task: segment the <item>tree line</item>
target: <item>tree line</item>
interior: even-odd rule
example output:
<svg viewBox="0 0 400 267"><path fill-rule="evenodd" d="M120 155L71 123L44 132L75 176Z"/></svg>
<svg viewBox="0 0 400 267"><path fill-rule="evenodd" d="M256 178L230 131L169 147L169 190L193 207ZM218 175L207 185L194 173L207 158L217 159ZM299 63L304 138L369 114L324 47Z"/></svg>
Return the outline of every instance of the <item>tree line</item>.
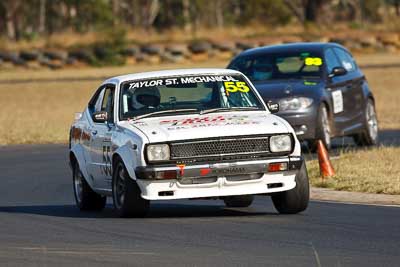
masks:
<svg viewBox="0 0 400 267"><path fill-rule="evenodd" d="M293 22L304 24L310 23L321 24L327 24L338 21L352 22L357 24L372 23L382 21L382 12L391 12L395 16L400 17L400 0L0 0L0 35L10 40L32 39L60 32L70 31L79 33L93 31L120 26L135 29L141 28L147 30L162 31L175 28L190 32L203 28L218 27L243 26L255 24L284 25Z"/></svg>

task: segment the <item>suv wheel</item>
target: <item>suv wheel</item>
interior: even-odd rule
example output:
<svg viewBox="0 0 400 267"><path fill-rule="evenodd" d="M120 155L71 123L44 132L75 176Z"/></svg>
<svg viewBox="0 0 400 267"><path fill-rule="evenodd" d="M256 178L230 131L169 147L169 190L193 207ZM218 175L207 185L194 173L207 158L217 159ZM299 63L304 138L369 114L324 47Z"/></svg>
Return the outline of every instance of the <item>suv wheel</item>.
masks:
<svg viewBox="0 0 400 267"><path fill-rule="evenodd" d="M368 99L364 116L364 122L365 127L362 133L353 136L353 138L356 144L360 146L369 146L376 145L378 142L378 123L375 108L374 103L372 99Z"/></svg>
<svg viewBox="0 0 400 267"><path fill-rule="evenodd" d="M319 107L318 114L316 125L316 130L315 139L313 140L309 140L308 142L309 148L312 152L316 152L317 150L317 140L321 140L325 146L328 151L331 147L331 125L327 108L327 107L323 104Z"/></svg>
<svg viewBox="0 0 400 267"><path fill-rule="evenodd" d="M89 185L84 178L77 162L75 162L73 169L73 183L74 193L76 204L80 210L91 211L99 211L103 210L106 204L106 197L98 194L91 189Z"/></svg>
<svg viewBox="0 0 400 267"><path fill-rule="evenodd" d="M281 192L272 194L272 200L275 207L278 212L282 214L293 214L298 213L303 211L307 208L309 200L309 181L306 167L304 162L295 179L296 183L296 187L288 191Z"/></svg>
<svg viewBox="0 0 400 267"><path fill-rule="evenodd" d="M120 217L142 217L146 215L149 209L149 201L142 198L141 195L141 191L136 182L129 175L123 163L119 161L116 165L113 172L112 185L112 190L113 200L114 206L117 212Z"/></svg>
<svg viewBox="0 0 400 267"><path fill-rule="evenodd" d="M252 195L240 195L238 196L232 196L226 197L224 198L224 202L227 207L247 207L251 205L254 199L254 196Z"/></svg>

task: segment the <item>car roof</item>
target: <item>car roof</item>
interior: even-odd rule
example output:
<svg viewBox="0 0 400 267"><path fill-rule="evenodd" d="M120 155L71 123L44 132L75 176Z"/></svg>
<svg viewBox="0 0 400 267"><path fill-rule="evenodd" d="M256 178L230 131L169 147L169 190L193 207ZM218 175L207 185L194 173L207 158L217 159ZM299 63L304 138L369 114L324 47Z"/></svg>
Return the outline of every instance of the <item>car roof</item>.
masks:
<svg viewBox="0 0 400 267"><path fill-rule="evenodd" d="M137 80L142 79L161 78L177 76L205 75L233 75L242 74L241 72L234 70L219 68L194 68L190 69L178 69L166 70L146 72L130 74L118 76L110 78L103 82L103 84L112 83L121 83L127 81Z"/></svg>
<svg viewBox="0 0 400 267"><path fill-rule="evenodd" d="M269 53L276 53L287 52L288 50L295 51L300 51L304 52L305 50L310 52L314 52L321 51L326 48L329 47L339 47L346 50L347 52L347 49L339 44L335 43L310 42L300 42L298 43L292 43L276 45L266 46L254 48L245 51L240 54L239 56L251 55Z"/></svg>

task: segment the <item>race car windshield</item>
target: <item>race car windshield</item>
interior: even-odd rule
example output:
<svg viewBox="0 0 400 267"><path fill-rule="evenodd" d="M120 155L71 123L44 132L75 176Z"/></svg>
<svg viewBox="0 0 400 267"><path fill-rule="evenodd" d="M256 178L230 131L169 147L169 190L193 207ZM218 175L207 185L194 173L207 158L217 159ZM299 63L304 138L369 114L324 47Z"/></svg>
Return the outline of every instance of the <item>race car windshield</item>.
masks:
<svg viewBox="0 0 400 267"><path fill-rule="evenodd" d="M238 70L242 72L254 82L262 81L286 79L316 79L321 78L323 62L321 56L308 52L301 53L284 53L264 54L238 58L228 67L231 69Z"/></svg>
<svg viewBox="0 0 400 267"><path fill-rule="evenodd" d="M197 76L184 76L155 79L138 80L125 82L121 85L120 108L120 120L133 119L138 117L159 116L169 116L178 114L195 113L200 113L205 111L214 110L228 111L233 110L237 111L242 110L265 110L263 105L244 78L240 75L201 75Z"/></svg>

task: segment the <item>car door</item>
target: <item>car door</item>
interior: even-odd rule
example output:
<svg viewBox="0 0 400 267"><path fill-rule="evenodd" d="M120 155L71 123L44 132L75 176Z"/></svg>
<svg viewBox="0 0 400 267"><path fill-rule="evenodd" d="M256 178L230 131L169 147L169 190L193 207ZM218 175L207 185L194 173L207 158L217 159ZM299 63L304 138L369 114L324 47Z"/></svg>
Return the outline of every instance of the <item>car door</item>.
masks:
<svg viewBox="0 0 400 267"><path fill-rule="evenodd" d="M97 89L95 93L89 102L88 107L84 115L86 118L87 123L83 129L82 138L82 144L84 148L85 167L88 173L93 185L95 185L94 176L95 175L94 170L95 161L94 160L92 151L92 147L94 143L94 139L97 133L97 124L94 122L92 117L95 112L101 111L101 107L105 91L105 87L101 85L101 87Z"/></svg>
<svg viewBox="0 0 400 267"><path fill-rule="evenodd" d="M363 78L360 74L353 58L347 51L341 48L335 47L334 51L338 58L342 66L347 70L347 74L343 76L345 82L345 86L342 93L343 95L343 105L345 118L344 118L344 134L360 126L359 123L359 117L363 109L363 97L362 86Z"/></svg>
<svg viewBox="0 0 400 267"><path fill-rule="evenodd" d="M326 87L328 98L330 99L331 105L332 125L335 132L334 135L336 135L342 131L346 126L347 116L344 107L343 95L349 82L347 78L348 77L338 76L336 77L328 78L327 87ZM325 65L327 74L329 75L335 67L341 67L342 65L339 60L338 56L334 52L333 48L329 48L324 50Z"/></svg>
<svg viewBox="0 0 400 267"><path fill-rule="evenodd" d="M104 86L102 94L101 103L98 111L106 111L108 114L108 121L104 123L99 123L93 122L93 126L91 130L92 137L91 139L90 152L91 164L90 171L94 178L95 187L99 189L111 189L111 178L112 174L111 165L111 136L114 129L114 114L113 114L115 90L115 85L109 84Z"/></svg>

